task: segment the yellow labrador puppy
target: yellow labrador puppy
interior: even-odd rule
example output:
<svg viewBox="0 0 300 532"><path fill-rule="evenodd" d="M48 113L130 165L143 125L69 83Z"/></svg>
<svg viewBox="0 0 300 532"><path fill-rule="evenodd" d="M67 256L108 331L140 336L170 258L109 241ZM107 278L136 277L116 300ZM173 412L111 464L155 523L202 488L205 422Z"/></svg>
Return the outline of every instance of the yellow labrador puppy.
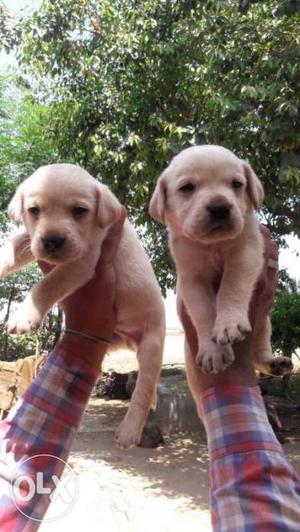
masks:
<svg viewBox="0 0 300 532"><path fill-rule="evenodd" d="M25 225L25 231L8 242L0 251L0 277L5 276L37 258L55 266L30 292L8 323L8 331L13 334L22 334L36 330L51 307L88 281L93 275L101 250L101 246L109 228L121 216L122 206L110 190L79 167L68 164L57 164L42 167L20 185L8 208L9 215L14 222ZM164 308L159 287L148 259L130 222L125 222L115 261L117 280L117 323L114 344L127 342L136 347L139 366L139 374L129 409L117 432L118 444L125 448L139 441L146 417L155 397L156 386L161 367L165 330Z"/></svg>
<svg viewBox="0 0 300 532"><path fill-rule="evenodd" d="M204 145L185 149L174 158L159 179L150 204L149 212L152 217L168 226L170 249L176 265L178 277L178 290L197 332L199 350L195 361L205 373L217 373L227 368L235 360L231 344L242 340L251 329L248 317L249 304L255 284L263 265L263 239L253 210L260 208L264 195L262 185L250 166L227 149L214 145ZM268 319L255 336L253 347L254 358L259 369L266 372L283 373L291 369L290 360L283 358L273 359L270 341L270 324Z"/></svg>

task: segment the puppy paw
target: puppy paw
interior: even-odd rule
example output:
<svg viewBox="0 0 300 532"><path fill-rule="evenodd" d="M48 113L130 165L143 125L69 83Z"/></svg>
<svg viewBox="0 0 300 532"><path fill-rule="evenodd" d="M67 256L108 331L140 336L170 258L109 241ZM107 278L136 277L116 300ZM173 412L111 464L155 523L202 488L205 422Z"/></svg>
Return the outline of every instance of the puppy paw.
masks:
<svg viewBox="0 0 300 532"><path fill-rule="evenodd" d="M282 376L291 373L293 369L293 364L291 359L287 357L283 356L276 356L278 357L273 357L273 358L269 363L269 371L268 373L275 376Z"/></svg>
<svg viewBox="0 0 300 532"><path fill-rule="evenodd" d="M12 316L7 323L7 333L14 335L21 335L35 331L38 329L42 322L42 317L39 313L34 307L30 308L26 305L22 305Z"/></svg>
<svg viewBox="0 0 300 532"><path fill-rule="evenodd" d="M126 449L130 448L130 447L138 445L140 441L142 433L143 427L141 427L133 420L125 417L124 420L120 424L116 430L115 435L116 441L119 448Z"/></svg>
<svg viewBox="0 0 300 532"><path fill-rule="evenodd" d="M216 343L221 345L232 344L236 342L242 341L245 337L252 330L247 316L241 316L237 318L217 318L213 331L212 341Z"/></svg>
<svg viewBox="0 0 300 532"><path fill-rule="evenodd" d="M204 346L200 348L196 357L196 364L201 368L202 372L207 374L212 373L216 374L223 371L233 363L234 359L234 354L232 349L230 345L218 345L211 342L211 343Z"/></svg>

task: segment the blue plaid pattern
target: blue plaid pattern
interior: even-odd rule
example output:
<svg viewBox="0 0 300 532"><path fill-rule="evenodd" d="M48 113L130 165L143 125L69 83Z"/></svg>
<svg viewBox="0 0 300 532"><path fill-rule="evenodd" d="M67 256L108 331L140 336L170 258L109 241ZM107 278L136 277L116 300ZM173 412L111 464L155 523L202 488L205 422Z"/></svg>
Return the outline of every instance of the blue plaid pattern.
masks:
<svg viewBox="0 0 300 532"><path fill-rule="evenodd" d="M294 470L287 460L280 445L277 440L269 423L259 388L233 386L211 388L204 393L200 400L200 407L203 412L203 420L207 431L210 460L210 483L212 524L215 532L300 532L300 482Z"/></svg>

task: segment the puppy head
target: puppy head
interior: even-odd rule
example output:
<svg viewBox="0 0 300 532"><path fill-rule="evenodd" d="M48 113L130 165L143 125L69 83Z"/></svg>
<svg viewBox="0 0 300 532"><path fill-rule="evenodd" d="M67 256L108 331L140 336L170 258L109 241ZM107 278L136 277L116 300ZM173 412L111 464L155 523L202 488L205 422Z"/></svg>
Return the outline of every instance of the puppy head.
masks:
<svg viewBox="0 0 300 532"><path fill-rule="evenodd" d="M83 256L95 242L95 238L105 239L108 227L120 218L122 207L116 198L106 186L97 181L85 171L79 167L69 164L55 164L39 168L34 174L24 181L17 190L8 207L8 213L12 220L19 224L23 222L31 239L31 251L36 258L55 264L76 260Z"/></svg>
<svg viewBox="0 0 300 532"><path fill-rule="evenodd" d="M206 242L216 242L235 238L243 229L246 216L255 208L259 207L263 199L263 189L260 182L249 165L236 157L233 153L223 147L212 145L206 145L185 149L174 158L159 179L150 203L149 212L152 217L169 226L176 234L185 236L191 239Z"/></svg>

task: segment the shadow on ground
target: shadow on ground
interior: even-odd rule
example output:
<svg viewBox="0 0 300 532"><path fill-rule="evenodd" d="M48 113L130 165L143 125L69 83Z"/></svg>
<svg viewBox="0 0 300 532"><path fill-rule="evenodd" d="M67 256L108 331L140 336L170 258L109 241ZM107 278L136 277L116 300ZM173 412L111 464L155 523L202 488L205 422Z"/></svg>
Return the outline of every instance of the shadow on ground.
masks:
<svg viewBox="0 0 300 532"><path fill-rule="evenodd" d="M93 399L88 408L79 433L73 448L72 455L74 457L106 464L113 470L125 473L132 478L141 479L147 483L147 489L156 491L165 496L185 499L185 505L195 509L208 508L208 459L205 435L199 423L199 432L191 434L183 433L170 435L165 438L165 445L155 449L144 449L135 447L126 451L118 449L114 440L114 429L122 419L127 409L125 402L116 400L108 401L101 399Z"/></svg>

